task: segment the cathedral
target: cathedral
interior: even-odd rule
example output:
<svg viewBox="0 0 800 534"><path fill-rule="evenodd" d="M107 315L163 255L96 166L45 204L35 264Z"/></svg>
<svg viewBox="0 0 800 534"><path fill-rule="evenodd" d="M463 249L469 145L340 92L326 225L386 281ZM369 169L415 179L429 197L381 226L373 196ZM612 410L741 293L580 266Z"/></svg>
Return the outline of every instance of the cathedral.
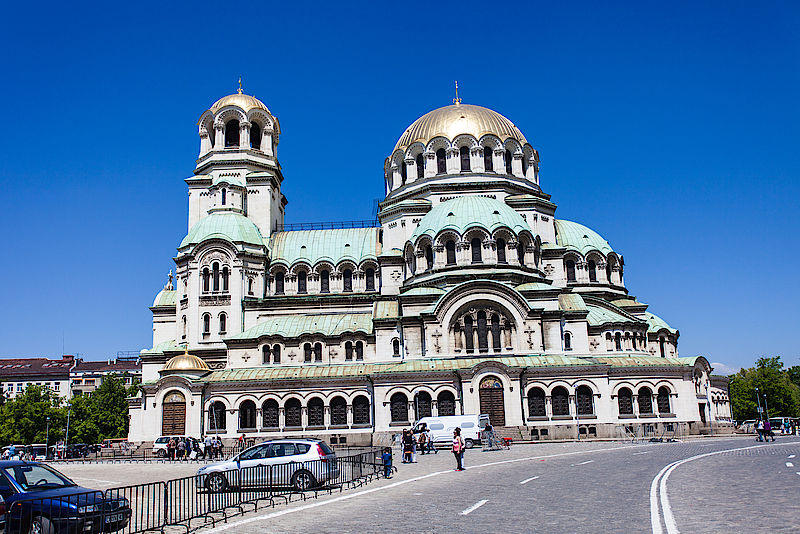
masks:
<svg viewBox="0 0 800 534"><path fill-rule="evenodd" d="M488 108L455 101L421 116L403 131L382 167L386 197L379 205L376 221L329 224L283 224L288 201L281 191L283 176L277 152L282 125L263 102L240 91L218 100L198 118L200 149L193 175L185 180L188 188L188 227L174 257L175 275L153 301L153 347L142 351L143 381L139 395L129 400L131 442L146 442L163 435L246 437L315 436L334 444L380 444L421 417L482 413L503 433L527 440L704 434L731 425L726 378L714 376L707 358L678 356L679 332L626 289L624 255L593 229L580 223L556 218L556 205L540 184L539 153L510 119Z"/></svg>

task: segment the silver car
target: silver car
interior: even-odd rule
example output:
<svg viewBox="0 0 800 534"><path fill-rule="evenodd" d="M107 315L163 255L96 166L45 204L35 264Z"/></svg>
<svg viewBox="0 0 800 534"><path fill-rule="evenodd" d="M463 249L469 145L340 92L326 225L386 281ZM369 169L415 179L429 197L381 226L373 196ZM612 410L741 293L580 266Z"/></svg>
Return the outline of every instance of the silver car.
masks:
<svg viewBox="0 0 800 534"><path fill-rule="evenodd" d="M205 466L198 470L197 485L213 492L221 492L233 487L259 487L290 486L301 492L333 481L339 477L339 469L336 455L324 441L313 439L277 439L258 444L243 451L229 460Z"/></svg>

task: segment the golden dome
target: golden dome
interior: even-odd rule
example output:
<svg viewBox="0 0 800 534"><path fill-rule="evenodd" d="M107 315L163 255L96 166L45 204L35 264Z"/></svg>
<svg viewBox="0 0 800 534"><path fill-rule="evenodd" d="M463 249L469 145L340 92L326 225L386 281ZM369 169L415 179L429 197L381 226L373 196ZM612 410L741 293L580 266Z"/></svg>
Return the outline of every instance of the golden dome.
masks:
<svg viewBox="0 0 800 534"><path fill-rule="evenodd" d="M209 366L200 358L194 355L189 354L187 348L183 354L173 357L169 360L167 362L161 372L200 371L210 371Z"/></svg>
<svg viewBox="0 0 800 534"><path fill-rule="evenodd" d="M527 143L526 139L519 129L508 119L495 111L479 106L464 104L455 104L436 109L422 116L408 127L395 146L395 150L405 148L416 142L426 144L435 137L442 136L452 140L460 134L470 134L478 139L487 134L494 134L503 141L509 138L515 139L523 145Z"/></svg>
<svg viewBox="0 0 800 534"><path fill-rule="evenodd" d="M241 93L236 93L224 97L218 100L211 106L210 111L215 114L224 107L229 106L236 106L247 112L253 109L260 109L270 113L270 112L266 105L255 97Z"/></svg>

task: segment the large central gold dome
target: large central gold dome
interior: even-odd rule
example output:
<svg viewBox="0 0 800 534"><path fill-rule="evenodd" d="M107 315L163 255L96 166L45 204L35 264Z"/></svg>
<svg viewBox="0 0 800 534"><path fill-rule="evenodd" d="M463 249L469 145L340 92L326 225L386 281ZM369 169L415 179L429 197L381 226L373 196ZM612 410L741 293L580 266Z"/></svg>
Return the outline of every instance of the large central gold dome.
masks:
<svg viewBox="0 0 800 534"><path fill-rule="evenodd" d="M246 112L248 112L253 109L260 109L269 113L269 110L265 104L255 97L253 96L241 93L235 93L221 98L214 103L209 110L213 113L215 113L226 106L232 105L240 108Z"/></svg>
<svg viewBox="0 0 800 534"><path fill-rule="evenodd" d="M508 119L502 115L490 109L480 106L465 104L455 104L436 109L424 115L411 124L397 142L395 150L406 148L417 141L426 144L435 137L442 136L452 140L457 136L463 134L470 134L479 139L486 134L494 134L503 141L509 138L513 138L523 145L528 143L521 131Z"/></svg>

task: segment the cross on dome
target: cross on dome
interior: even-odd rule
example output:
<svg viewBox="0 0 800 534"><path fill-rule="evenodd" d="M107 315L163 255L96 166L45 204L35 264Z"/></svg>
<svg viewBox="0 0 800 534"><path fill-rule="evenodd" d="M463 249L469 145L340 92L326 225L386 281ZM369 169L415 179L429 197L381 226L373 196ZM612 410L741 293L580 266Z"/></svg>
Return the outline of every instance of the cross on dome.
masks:
<svg viewBox="0 0 800 534"><path fill-rule="evenodd" d="M456 79L455 84L455 98L453 99L453 103L456 105L460 105L461 101L461 100L458 96L458 83Z"/></svg>

